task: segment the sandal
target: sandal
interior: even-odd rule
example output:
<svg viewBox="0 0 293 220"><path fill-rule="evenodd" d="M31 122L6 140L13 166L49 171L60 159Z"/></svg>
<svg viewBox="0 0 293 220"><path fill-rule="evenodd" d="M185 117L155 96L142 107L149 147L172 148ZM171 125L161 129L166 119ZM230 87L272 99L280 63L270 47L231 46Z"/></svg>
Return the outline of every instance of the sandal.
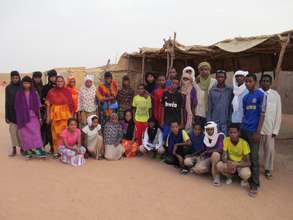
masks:
<svg viewBox="0 0 293 220"><path fill-rule="evenodd" d="M188 170L184 168L182 168L180 172L182 175L185 175L189 173L189 170Z"/></svg>
<svg viewBox="0 0 293 220"><path fill-rule="evenodd" d="M268 170L266 170L264 174L267 179L270 180L272 179L272 173Z"/></svg>
<svg viewBox="0 0 293 220"><path fill-rule="evenodd" d="M258 190L256 189L250 189L248 195L253 198L255 198L257 196Z"/></svg>
<svg viewBox="0 0 293 220"><path fill-rule="evenodd" d="M213 181L213 185L217 187L221 185L220 177L215 177Z"/></svg>

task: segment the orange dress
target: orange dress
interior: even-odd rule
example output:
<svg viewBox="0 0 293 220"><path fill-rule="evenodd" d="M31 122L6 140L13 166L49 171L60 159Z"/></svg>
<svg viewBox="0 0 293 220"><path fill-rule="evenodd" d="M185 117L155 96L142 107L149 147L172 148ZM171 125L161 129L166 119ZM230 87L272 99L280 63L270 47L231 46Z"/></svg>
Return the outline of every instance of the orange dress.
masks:
<svg viewBox="0 0 293 220"><path fill-rule="evenodd" d="M78 109L77 110L78 106L78 89L75 87L71 87L67 86L67 88L70 92L72 96L73 102L73 106L75 114L76 113Z"/></svg>

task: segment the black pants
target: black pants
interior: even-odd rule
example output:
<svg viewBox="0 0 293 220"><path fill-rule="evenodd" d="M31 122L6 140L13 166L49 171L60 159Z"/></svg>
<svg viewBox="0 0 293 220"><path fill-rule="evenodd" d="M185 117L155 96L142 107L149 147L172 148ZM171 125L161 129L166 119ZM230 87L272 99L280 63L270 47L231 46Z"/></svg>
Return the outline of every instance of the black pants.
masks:
<svg viewBox="0 0 293 220"><path fill-rule="evenodd" d="M250 188L253 189L257 189L257 186L258 188L260 184L259 175L259 144L254 143L253 138L253 136L254 132L251 132L244 129L241 129L241 137L247 141L249 145L250 149L251 153L250 151L251 170L251 177L249 180Z"/></svg>
<svg viewBox="0 0 293 220"><path fill-rule="evenodd" d="M53 144L52 139L51 124L46 124L45 121L41 127L41 133L44 146L47 146L45 145L50 144L51 148Z"/></svg>
<svg viewBox="0 0 293 220"><path fill-rule="evenodd" d="M178 147L176 151L176 154L180 155L181 157L185 158L186 155L194 153L194 152L191 146L180 146L182 147ZM179 163L177 157L174 155L169 153L166 155L165 162L166 163L172 165L179 165Z"/></svg>

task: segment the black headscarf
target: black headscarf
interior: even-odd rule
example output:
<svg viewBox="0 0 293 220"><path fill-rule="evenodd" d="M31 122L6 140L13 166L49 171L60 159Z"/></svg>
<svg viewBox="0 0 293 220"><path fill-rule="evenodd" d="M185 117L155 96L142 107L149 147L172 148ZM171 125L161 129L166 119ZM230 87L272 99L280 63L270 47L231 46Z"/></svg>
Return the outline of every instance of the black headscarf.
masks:
<svg viewBox="0 0 293 220"><path fill-rule="evenodd" d="M36 72L33 72L32 79L33 77L33 86L36 90L41 98L42 94L43 84L42 79L41 82L37 84L34 79L35 78L42 78L42 72L38 71L34 71Z"/></svg>
<svg viewBox="0 0 293 220"><path fill-rule="evenodd" d="M159 128L158 122L154 119L156 118L151 117L148 121L149 123L152 122L153 122L155 126L152 129L149 125L148 129L148 133L149 141L151 143L153 143L153 142L155 139L157 132L157 131Z"/></svg>
<svg viewBox="0 0 293 220"><path fill-rule="evenodd" d="M145 90L150 94L152 94L155 89L156 85L156 79L154 74L152 73L147 73L145 77L145 83L146 81ZM147 81L147 79L149 75L152 75L154 77L154 81L150 83Z"/></svg>
<svg viewBox="0 0 293 220"><path fill-rule="evenodd" d="M135 127L135 124L133 119L133 115L131 110L126 110L124 113L124 122L127 126L127 129L125 135L124 133L124 138L127 140L131 140L133 139L133 135ZM125 115L126 117L126 113L128 113L129 111L132 115L132 119L129 121L127 121Z"/></svg>

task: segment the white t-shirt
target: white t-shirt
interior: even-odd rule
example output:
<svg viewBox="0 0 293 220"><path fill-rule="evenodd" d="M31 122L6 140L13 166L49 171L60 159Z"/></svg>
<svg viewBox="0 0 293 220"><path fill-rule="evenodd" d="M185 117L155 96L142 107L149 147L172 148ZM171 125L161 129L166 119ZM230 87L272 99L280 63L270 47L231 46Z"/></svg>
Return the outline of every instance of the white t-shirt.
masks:
<svg viewBox="0 0 293 220"><path fill-rule="evenodd" d="M101 128L101 127L100 123L97 127L92 130L90 128L88 125L86 126L82 129L83 133L87 134L86 135L87 141L87 145L90 146L95 146L96 142L96 140L98 133Z"/></svg>

